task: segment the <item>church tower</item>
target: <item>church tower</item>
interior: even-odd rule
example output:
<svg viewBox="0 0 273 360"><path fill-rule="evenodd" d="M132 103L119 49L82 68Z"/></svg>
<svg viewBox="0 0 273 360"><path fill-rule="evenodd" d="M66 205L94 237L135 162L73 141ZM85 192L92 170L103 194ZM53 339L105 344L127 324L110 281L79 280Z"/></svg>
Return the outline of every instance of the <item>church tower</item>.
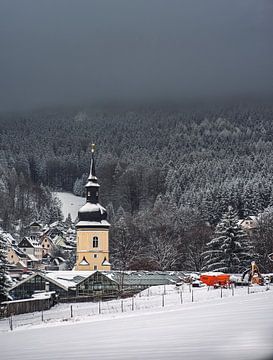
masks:
<svg viewBox="0 0 273 360"><path fill-rule="evenodd" d="M109 262L109 229L110 225L107 220L107 214L106 209L99 204L99 186L95 170L95 161L94 157L95 145L92 143L92 152L90 170L87 184L85 185L86 191L86 204L78 210L78 223L76 224L77 234L77 249L76 270L85 270L83 271L92 270L110 270L111 266Z"/></svg>

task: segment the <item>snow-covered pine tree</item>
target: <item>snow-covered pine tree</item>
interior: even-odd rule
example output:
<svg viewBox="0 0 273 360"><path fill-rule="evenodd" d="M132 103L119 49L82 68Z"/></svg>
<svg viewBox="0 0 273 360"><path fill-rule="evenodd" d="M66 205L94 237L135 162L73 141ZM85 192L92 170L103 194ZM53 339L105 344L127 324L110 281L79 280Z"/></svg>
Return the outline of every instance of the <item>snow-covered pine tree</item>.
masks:
<svg viewBox="0 0 273 360"><path fill-rule="evenodd" d="M253 247L249 238L238 223L238 219L237 212L230 206L227 212L223 215L222 219L216 227L213 239L207 243L207 250L203 253L205 262L204 270L213 271L219 271L229 273L241 273L250 263L254 257Z"/></svg>
<svg viewBox="0 0 273 360"><path fill-rule="evenodd" d="M0 303L8 299L8 291L12 284L12 283L7 271L8 266L7 255L6 244L6 240L0 234Z"/></svg>

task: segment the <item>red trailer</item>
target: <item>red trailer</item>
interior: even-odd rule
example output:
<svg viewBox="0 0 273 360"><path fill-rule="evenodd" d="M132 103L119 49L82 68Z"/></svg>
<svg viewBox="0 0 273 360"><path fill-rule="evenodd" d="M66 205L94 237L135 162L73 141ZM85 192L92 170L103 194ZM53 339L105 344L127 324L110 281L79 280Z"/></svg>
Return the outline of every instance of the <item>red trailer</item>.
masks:
<svg viewBox="0 0 273 360"><path fill-rule="evenodd" d="M218 273L205 273L200 275L200 281L202 281L204 283L209 286L226 286L230 284L230 274Z"/></svg>

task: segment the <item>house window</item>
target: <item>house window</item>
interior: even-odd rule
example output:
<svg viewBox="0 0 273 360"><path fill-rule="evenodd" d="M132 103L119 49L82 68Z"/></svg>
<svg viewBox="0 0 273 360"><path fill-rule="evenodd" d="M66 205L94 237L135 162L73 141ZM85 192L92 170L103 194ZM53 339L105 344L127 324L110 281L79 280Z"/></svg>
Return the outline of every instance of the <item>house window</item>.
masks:
<svg viewBox="0 0 273 360"><path fill-rule="evenodd" d="M97 258L97 254L94 254L94 258Z"/></svg>
<svg viewBox="0 0 273 360"><path fill-rule="evenodd" d="M94 265L94 270L97 270L97 265Z"/></svg>
<svg viewBox="0 0 273 360"><path fill-rule="evenodd" d="M93 247L96 248L98 247L98 237L96 236L94 237L93 238Z"/></svg>

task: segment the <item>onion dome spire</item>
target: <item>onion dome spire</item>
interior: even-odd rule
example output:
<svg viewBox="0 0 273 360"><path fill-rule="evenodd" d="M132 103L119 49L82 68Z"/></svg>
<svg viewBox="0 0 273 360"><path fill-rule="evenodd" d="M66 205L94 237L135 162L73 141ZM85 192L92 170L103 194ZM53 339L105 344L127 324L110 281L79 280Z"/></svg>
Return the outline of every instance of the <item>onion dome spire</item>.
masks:
<svg viewBox="0 0 273 360"><path fill-rule="evenodd" d="M81 207L78 212L78 216L79 222L77 223L77 227L83 227L92 225L96 226L107 227L107 228L111 225L107 221L107 214L106 209L99 204L99 190L100 186L97 179L96 174L94 153L95 151L95 144L91 144L91 156L90 171L87 183L85 186L86 190L86 204Z"/></svg>

